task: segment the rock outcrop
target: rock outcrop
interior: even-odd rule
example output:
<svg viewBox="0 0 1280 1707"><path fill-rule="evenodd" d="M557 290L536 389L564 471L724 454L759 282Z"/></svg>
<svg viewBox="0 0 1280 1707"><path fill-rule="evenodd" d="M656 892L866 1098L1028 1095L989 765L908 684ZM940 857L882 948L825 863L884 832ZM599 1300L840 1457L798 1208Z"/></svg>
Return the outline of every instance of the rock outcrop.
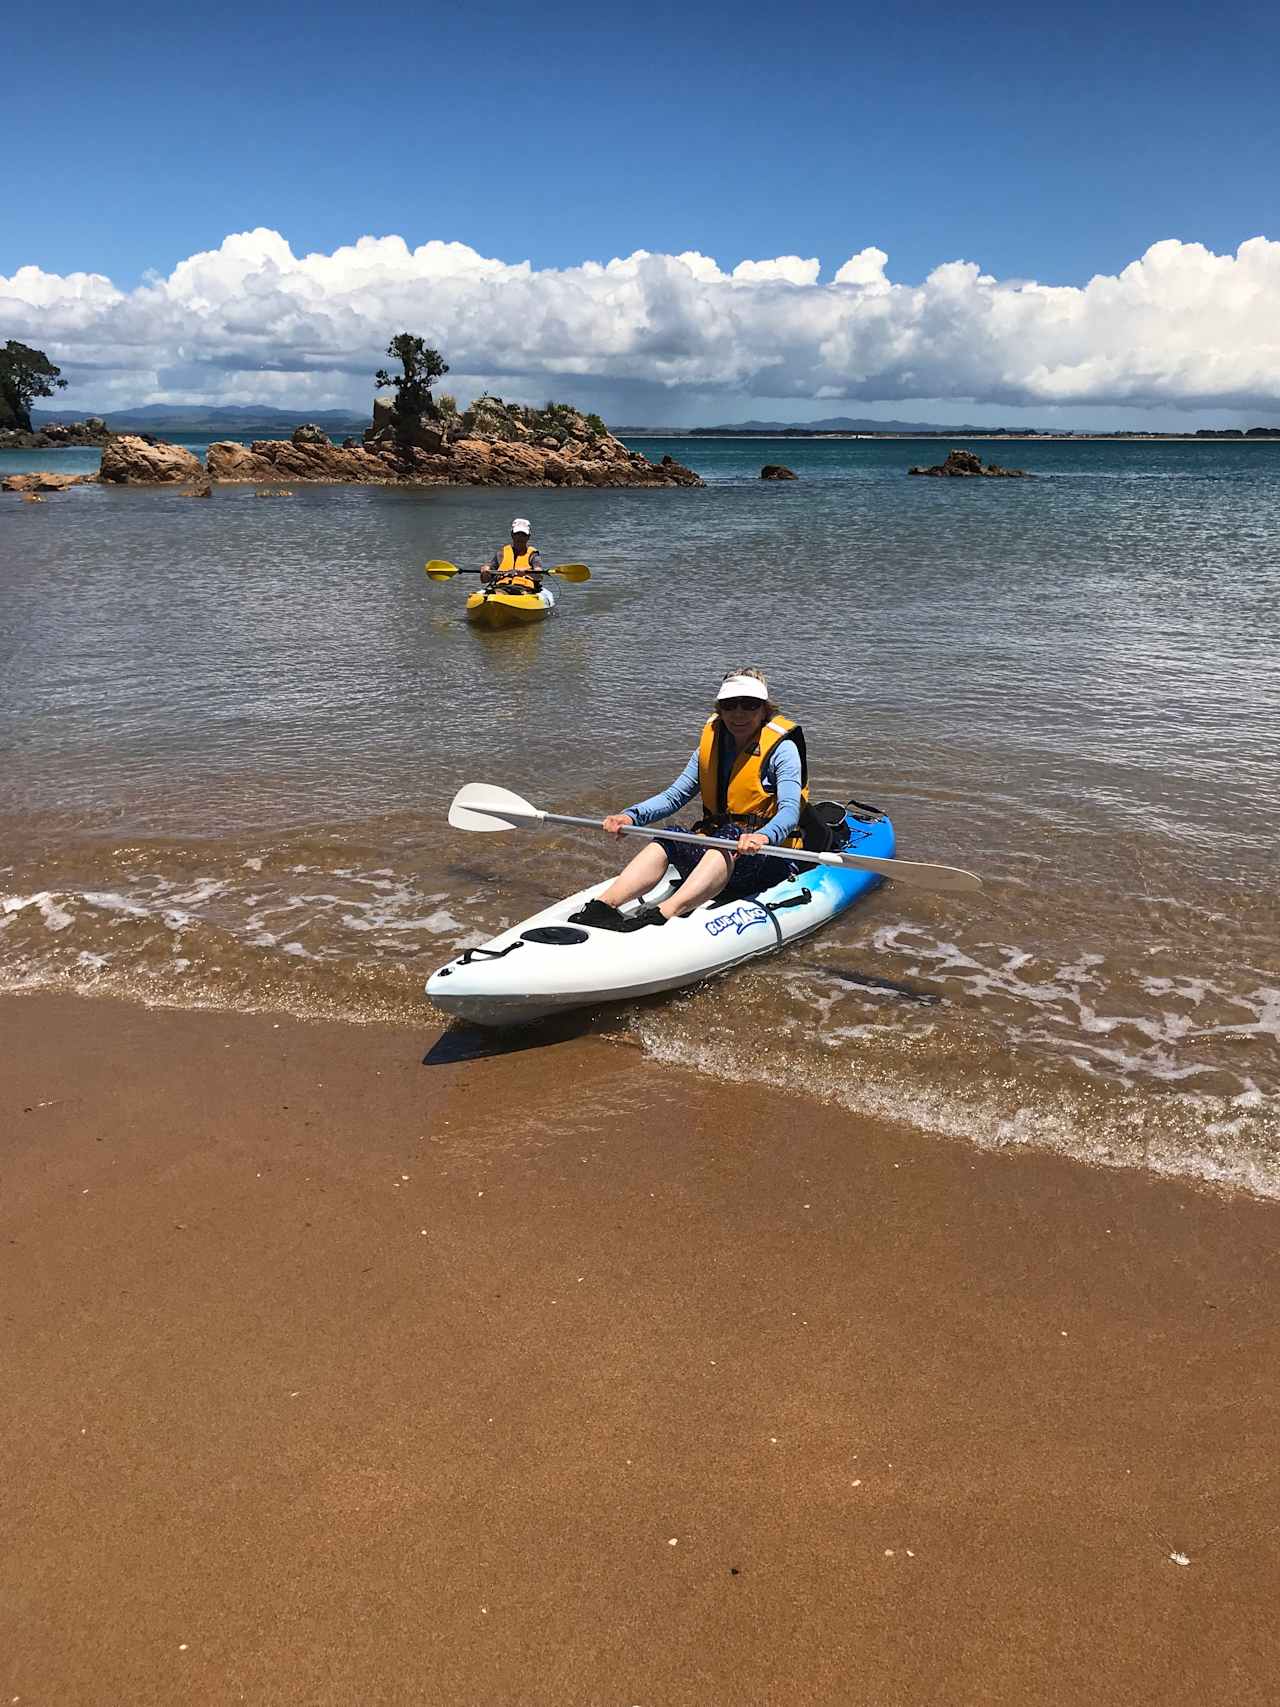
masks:
<svg viewBox="0 0 1280 1707"><path fill-rule="evenodd" d="M629 449L605 429L602 422L562 405L536 412L486 396L470 410L401 422L386 399L375 399L373 423L360 446L349 441L337 447L314 425L299 426L288 441L256 440L249 447L226 441L210 445L206 460L209 477L219 482L317 482L395 484L460 484L522 487L575 486L701 486L700 477L667 455L658 464Z"/></svg>
<svg viewBox="0 0 1280 1707"><path fill-rule="evenodd" d="M791 470L783 465L764 465L760 472L760 478L766 480L795 480L799 477Z"/></svg>
<svg viewBox="0 0 1280 1707"><path fill-rule="evenodd" d="M16 474L5 477L0 483L0 489L10 492L26 494L61 491L77 485L94 483L97 477L92 474L60 474L41 472Z"/></svg>
<svg viewBox="0 0 1280 1707"><path fill-rule="evenodd" d="M10 429L0 430L0 450L33 449L48 449L105 446L115 436L101 418L89 417L81 422L49 425L35 430Z"/></svg>
<svg viewBox="0 0 1280 1707"><path fill-rule="evenodd" d="M347 449L336 447L322 432L317 440L256 440L248 447L228 440L211 444L206 455L207 474L216 482L264 483L304 481L389 483L396 477L384 462L363 448Z"/></svg>
<svg viewBox="0 0 1280 1707"><path fill-rule="evenodd" d="M537 412L487 396L462 414L452 409L403 423L382 398L375 401L374 422L359 444L349 438L339 447L314 423L299 425L288 440L223 441L210 444L204 464L187 449L143 434L108 435L98 476L17 475L4 482L7 490L51 490L96 479L110 485L167 485L195 487L190 496L209 496L212 482L270 485L287 483L452 484L534 487L701 486L700 477L668 455L655 464L610 434L600 419L559 404Z"/></svg>
<svg viewBox="0 0 1280 1707"><path fill-rule="evenodd" d="M971 451L960 449L951 449L944 463L928 467L914 467L909 470L910 475L939 477L1034 478L1025 471L1017 469L1006 469L994 464L983 465L979 456Z"/></svg>
<svg viewBox="0 0 1280 1707"><path fill-rule="evenodd" d="M98 479L105 484L184 484L205 479L205 469L197 457L185 448L139 435L122 435L111 440L104 449Z"/></svg>

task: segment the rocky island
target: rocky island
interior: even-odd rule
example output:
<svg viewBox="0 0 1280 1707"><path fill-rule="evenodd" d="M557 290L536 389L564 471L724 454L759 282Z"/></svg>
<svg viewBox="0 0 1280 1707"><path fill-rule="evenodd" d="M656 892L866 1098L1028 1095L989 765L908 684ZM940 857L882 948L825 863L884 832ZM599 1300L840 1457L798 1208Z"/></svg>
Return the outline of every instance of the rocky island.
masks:
<svg viewBox="0 0 1280 1707"><path fill-rule="evenodd" d="M263 485L272 483L449 484L525 487L653 487L702 486L700 477L667 455L657 464L625 446L598 420L563 404L541 412L486 396L466 411L403 423L390 402L375 402L373 424L358 442L350 437L338 446L315 425L301 424L288 439L212 443L203 462L188 449L143 435L109 435L97 476L13 475L3 482L5 491L55 491L74 484L203 486L209 482Z"/></svg>
<svg viewBox="0 0 1280 1707"><path fill-rule="evenodd" d="M611 435L602 421L563 404L536 410L484 395L465 411L450 410L444 398L438 413L404 420L391 400L375 400L372 424L359 442L349 438L339 447L315 425L299 426L288 440L255 440L248 447L231 441L210 444L206 462L208 476L216 482L331 482L498 485L503 486L697 486L703 483L695 473L668 456L655 464Z"/></svg>
<svg viewBox="0 0 1280 1707"><path fill-rule="evenodd" d="M66 384L44 354L10 342L0 354L17 377L6 381L7 416L15 425L13 448L51 448L57 444L103 445L103 455L97 476L12 475L0 485L35 500L41 493L95 481L106 485L168 485L194 488L190 496L209 496L214 483L269 485L274 483L443 484L521 487L653 487L702 486L700 477L668 455L655 464L610 433L601 417L552 401L539 410L484 393L461 411L451 395L433 396L432 384L449 370L440 353L406 331L393 337L386 352L400 363L400 373L376 372L374 385L392 395L374 397L372 423L358 440L347 436L339 446L314 422L297 426L289 438L211 442L203 463L192 451L145 434L113 433L101 419L31 433L30 400Z"/></svg>
<svg viewBox="0 0 1280 1707"><path fill-rule="evenodd" d="M993 463L984 466L979 456L971 451L960 449L951 449L944 463L927 467L919 466L909 469L910 475L938 477L1036 478L1023 470L1003 468Z"/></svg>
<svg viewBox="0 0 1280 1707"><path fill-rule="evenodd" d="M115 436L101 418L91 416L82 421L62 424L49 424L39 428L26 429L19 427L0 429L0 450L16 450L100 447L107 445Z"/></svg>

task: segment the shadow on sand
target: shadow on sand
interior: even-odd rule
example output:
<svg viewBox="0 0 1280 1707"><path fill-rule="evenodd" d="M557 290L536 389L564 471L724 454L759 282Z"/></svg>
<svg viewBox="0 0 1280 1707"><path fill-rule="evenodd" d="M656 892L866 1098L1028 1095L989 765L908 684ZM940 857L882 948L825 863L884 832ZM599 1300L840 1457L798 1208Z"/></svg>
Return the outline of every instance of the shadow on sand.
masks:
<svg viewBox="0 0 1280 1707"><path fill-rule="evenodd" d="M522 1027L488 1028L457 1022L447 1026L421 1059L424 1066L444 1066L511 1053L517 1053L568 1042L587 1035L605 1036L626 1029L626 1016L582 1010L533 1022Z"/></svg>

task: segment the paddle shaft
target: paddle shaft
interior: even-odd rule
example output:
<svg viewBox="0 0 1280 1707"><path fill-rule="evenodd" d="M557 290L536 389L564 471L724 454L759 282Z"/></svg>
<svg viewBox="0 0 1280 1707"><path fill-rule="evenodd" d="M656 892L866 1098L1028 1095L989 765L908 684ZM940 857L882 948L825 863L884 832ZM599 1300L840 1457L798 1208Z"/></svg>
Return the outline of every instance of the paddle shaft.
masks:
<svg viewBox="0 0 1280 1707"><path fill-rule="evenodd" d="M527 569L497 570L458 567L443 560L432 560L423 566L429 578L441 580L460 574L489 575L497 581L511 575L553 575L574 583L580 583L592 578L586 565L566 564Z"/></svg>
<svg viewBox="0 0 1280 1707"><path fill-rule="evenodd" d="M814 852L802 849L767 846L753 851L763 855L795 861L832 866L849 865L894 876L895 861L877 859L873 857ZM688 832L673 831L629 825L623 827L619 833L624 836L630 835L734 852L739 851L736 841ZM544 812L538 815L542 821L570 824L596 829L602 828L600 821L583 817Z"/></svg>
<svg viewBox="0 0 1280 1707"><path fill-rule="evenodd" d="M983 882L974 874L957 868L854 853L818 852L797 848L765 846L756 852L795 863L864 870L909 886L936 892L979 892ZM457 791L448 811L451 826L473 832L515 828L521 823L559 823L596 830L604 827L599 819L546 812L503 787L470 783ZM740 842L693 833L625 824L618 833L657 840L669 840L705 849L713 848L741 854Z"/></svg>

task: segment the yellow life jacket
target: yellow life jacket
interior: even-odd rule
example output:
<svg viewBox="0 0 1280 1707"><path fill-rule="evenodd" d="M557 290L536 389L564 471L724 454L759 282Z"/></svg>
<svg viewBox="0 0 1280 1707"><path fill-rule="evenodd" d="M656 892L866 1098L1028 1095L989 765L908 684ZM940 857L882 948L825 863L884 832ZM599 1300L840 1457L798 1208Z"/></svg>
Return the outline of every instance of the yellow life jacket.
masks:
<svg viewBox="0 0 1280 1707"><path fill-rule="evenodd" d="M526 551L517 557L510 543L503 547L496 576L503 583L503 590L519 592L537 592L542 584L532 569L530 559L535 549L531 542Z"/></svg>
<svg viewBox="0 0 1280 1707"><path fill-rule="evenodd" d="M721 795L719 758L723 727L717 714L712 716L703 727L699 750L699 782L705 817L715 822L733 821L749 829L759 829L777 813L777 797L764 787L762 772L771 752L783 741L792 740L798 749L801 765L801 791L802 811L809 801L806 743L801 726L779 712L763 726L753 747L736 753L728 777L727 789ZM803 837L798 831L782 845L790 847L803 846Z"/></svg>

